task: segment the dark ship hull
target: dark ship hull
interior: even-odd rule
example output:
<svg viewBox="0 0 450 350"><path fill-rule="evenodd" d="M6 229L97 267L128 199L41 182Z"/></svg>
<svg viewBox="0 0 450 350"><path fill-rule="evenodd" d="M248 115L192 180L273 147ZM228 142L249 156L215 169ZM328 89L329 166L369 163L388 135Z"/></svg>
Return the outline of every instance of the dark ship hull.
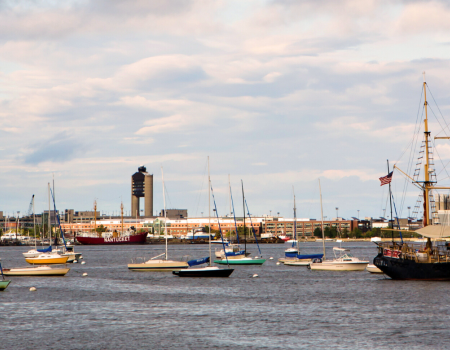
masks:
<svg viewBox="0 0 450 350"><path fill-rule="evenodd" d="M409 259L396 258L381 255L375 256L373 263L386 275L395 280L420 280L441 281L450 280L450 262L428 263L417 262Z"/></svg>

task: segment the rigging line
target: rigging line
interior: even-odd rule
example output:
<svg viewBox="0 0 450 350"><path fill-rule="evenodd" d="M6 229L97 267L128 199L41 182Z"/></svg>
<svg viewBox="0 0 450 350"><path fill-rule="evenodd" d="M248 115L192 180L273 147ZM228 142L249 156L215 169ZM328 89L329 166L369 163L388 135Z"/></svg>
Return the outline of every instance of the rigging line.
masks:
<svg viewBox="0 0 450 350"><path fill-rule="evenodd" d="M203 189L205 179L206 175L207 167L207 162L206 160L205 166L204 173L203 171L202 183L201 188L198 194L197 208L196 209L195 214L198 218L198 211L201 199L201 197Z"/></svg>
<svg viewBox="0 0 450 350"><path fill-rule="evenodd" d="M423 118L424 110L424 105L422 108L422 112L421 117L419 123L419 116L421 100L423 94L423 90L421 89L422 92L417 113L416 120L412 142L413 147L411 147L409 159L407 169L407 173L410 173L413 165L414 163L414 154L416 154L417 144L418 144L419 136L421 128L421 122ZM402 213L404 206L404 205L406 198L406 193L408 189L409 185L409 181L405 178L404 180L404 184L403 193L401 199L401 203L400 207ZM417 127L417 132L416 130Z"/></svg>
<svg viewBox="0 0 450 350"><path fill-rule="evenodd" d="M427 88L431 95L435 104L438 109L441 116L444 121L445 124L445 119L435 99L427 83L426 84ZM448 128L450 124L450 123L447 123L446 126ZM440 131L442 131L446 130L444 129L442 130Z"/></svg>
<svg viewBox="0 0 450 350"><path fill-rule="evenodd" d="M170 198L169 193L165 184L164 182L165 193L167 198L167 200L169 205L173 207L171 208L174 208L173 204L171 202Z"/></svg>
<svg viewBox="0 0 450 350"><path fill-rule="evenodd" d="M416 121L414 131L414 133L416 132L416 128L418 124L418 121L421 104L422 99L423 95L423 90L421 87L421 96L419 102L419 104L417 112ZM401 158L405 152L406 152L409 147L410 146L406 147L404 151L400 157L400 158L397 159L401 159ZM413 137L411 143L413 143L415 138L414 136L415 134L413 134ZM422 106L422 109L424 109L424 106ZM394 163L395 166L398 163ZM420 128L420 123L419 125L419 130ZM422 114L423 116L423 112L422 110Z"/></svg>
<svg viewBox="0 0 450 350"><path fill-rule="evenodd" d="M428 105L428 109L431 110L431 111L433 115L436 119L440 127L441 127L441 131L440 132L444 131L445 135L448 136L445 132L444 129L441 124L438 118L434 112L430 105ZM445 119L444 122L445 124Z"/></svg>
<svg viewBox="0 0 450 350"><path fill-rule="evenodd" d="M433 150L437 152L436 153L443 166L444 166L444 165L442 159L439 154L435 145L434 139L433 141ZM446 168L444 167L443 170L445 170L446 173L449 178L450 176ZM439 174L443 171L441 170L441 172ZM436 177L437 179L437 174ZM440 181L442 181L441 179Z"/></svg>

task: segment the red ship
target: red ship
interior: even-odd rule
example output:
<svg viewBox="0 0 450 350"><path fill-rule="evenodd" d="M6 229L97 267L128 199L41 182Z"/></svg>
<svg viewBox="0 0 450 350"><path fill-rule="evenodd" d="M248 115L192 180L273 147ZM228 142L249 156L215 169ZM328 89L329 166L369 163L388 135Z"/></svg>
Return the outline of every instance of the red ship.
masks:
<svg viewBox="0 0 450 350"><path fill-rule="evenodd" d="M134 235L130 235L114 237L107 238L101 237L89 237L77 236L76 239L79 243L86 245L107 245L130 244L142 244L146 243L147 232L142 232L144 233L139 233Z"/></svg>

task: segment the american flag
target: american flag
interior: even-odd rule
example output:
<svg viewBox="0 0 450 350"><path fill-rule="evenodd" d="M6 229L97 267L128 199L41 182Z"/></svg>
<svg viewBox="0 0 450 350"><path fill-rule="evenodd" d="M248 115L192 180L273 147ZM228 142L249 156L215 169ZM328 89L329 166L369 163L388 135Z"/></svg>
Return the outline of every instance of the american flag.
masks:
<svg viewBox="0 0 450 350"><path fill-rule="evenodd" d="M392 180L393 171L391 172L387 175L383 177L380 177L379 180L381 181L381 185L379 186L382 186L386 184L389 184Z"/></svg>

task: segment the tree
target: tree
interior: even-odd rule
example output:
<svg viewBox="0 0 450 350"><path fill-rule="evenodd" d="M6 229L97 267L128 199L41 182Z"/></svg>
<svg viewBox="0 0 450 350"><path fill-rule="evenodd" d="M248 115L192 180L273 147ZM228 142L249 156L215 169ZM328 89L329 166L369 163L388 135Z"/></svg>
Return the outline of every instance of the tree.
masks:
<svg viewBox="0 0 450 350"><path fill-rule="evenodd" d="M342 232L342 238L348 238L349 236L349 232L347 228L344 228Z"/></svg>
<svg viewBox="0 0 450 350"><path fill-rule="evenodd" d="M317 227L314 231L314 236L320 238L322 237L322 232L321 228Z"/></svg>
<svg viewBox="0 0 450 350"><path fill-rule="evenodd" d="M107 231L106 227L103 226L103 225L99 225L101 226L96 227L95 231L100 234L101 233L105 232Z"/></svg>
<svg viewBox="0 0 450 350"><path fill-rule="evenodd" d="M354 238L362 238L362 231L358 228L356 228L351 232L351 236Z"/></svg>

